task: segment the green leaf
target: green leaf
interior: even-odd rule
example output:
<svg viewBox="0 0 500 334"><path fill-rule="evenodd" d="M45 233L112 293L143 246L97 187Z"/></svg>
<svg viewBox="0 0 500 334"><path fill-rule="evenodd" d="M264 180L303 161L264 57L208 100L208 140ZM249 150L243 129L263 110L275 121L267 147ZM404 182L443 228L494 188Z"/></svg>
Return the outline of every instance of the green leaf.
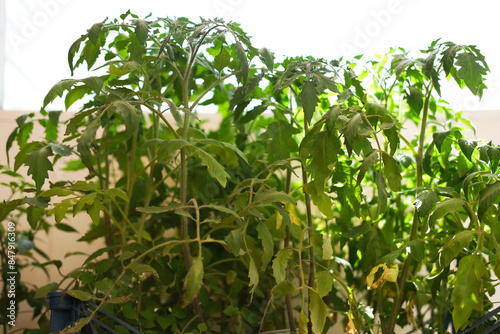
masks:
<svg viewBox="0 0 500 334"><path fill-rule="evenodd" d="M466 85L473 94L481 97L484 84L483 83L483 75L486 75L487 69L480 64L479 62L484 60L475 55L471 52L465 51L457 56L456 66L461 67L457 72L457 77L464 81Z"/></svg>
<svg viewBox="0 0 500 334"><path fill-rule="evenodd" d="M264 64L270 72L273 72L274 66L274 54L271 52L266 48L261 48L259 51L259 57Z"/></svg>
<svg viewBox="0 0 500 334"><path fill-rule="evenodd" d="M57 223L61 223L62 219L64 219L70 207L74 204L72 199L66 199L58 203L54 204L54 208L53 211L55 219Z"/></svg>
<svg viewBox="0 0 500 334"><path fill-rule="evenodd" d="M135 26L135 33L136 37L140 44L140 45L144 46L148 37L149 29L149 25L147 21L140 19L136 19L132 21Z"/></svg>
<svg viewBox="0 0 500 334"><path fill-rule="evenodd" d="M482 284L483 278L487 278L487 271L480 256L476 255L470 255L461 259L457 272L451 297L451 301L453 305L452 317L454 326L457 330L462 328L469 318L473 310L482 311L483 305L483 301L482 303L484 293Z"/></svg>
<svg viewBox="0 0 500 334"><path fill-rule="evenodd" d="M433 133L433 137L434 143L436 146L439 152L441 152L441 148L443 143L446 138L450 135L451 131L447 130L448 131L437 132Z"/></svg>
<svg viewBox="0 0 500 334"><path fill-rule="evenodd" d="M373 150L363 161L360 167L359 168L359 172L357 178L357 182L356 186L359 186L363 180L366 173L375 163L377 160L380 151L376 150Z"/></svg>
<svg viewBox="0 0 500 334"><path fill-rule="evenodd" d="M265 139L270 139L266 149L271 158L271 161L284 160L289 158L291 154L295 154L298 150L298 146L296 141L293 136L298 133L300 133L300 130L294 127L289 123L283 120L279 120L268 125L267 130L260 136Z"/></svg>
<svg viewBox="0 0 500 334"><path fill-rule="evenodd" d="M128 138L132 137L134 132L138 131L140 122L139 110L129 103L125 101L114 101L114 105L117 109L117 111L123 115L126 131Z"/></svg>
<svg viewBox="0 0 500 334"><path fill-rule="evenodd" d="M34 297L38 299L39 298L46 298L49 292L53 292L57 290L59 288L59 284L55 282L53 282L38 288L36 291L35 295Z"/></svg>
<svg viewBox="0 0 500 334"><path fill-rule="evenodd" d="M91 42L96 46L97 46L99 37L102 29L104 25L101 21L100 23L93 24L92 26L88 31L88 37Z"/></svg>
<svg viewBox="0 0 500 334"><path fill-rule="evenodd" d="M236 256L244 255L245 253L246 252L242 249L243 243L243 237L244 239L242 227L238 229L232 230L225 238L225 240L228 246L230 251Z"/></svg>
<svg viewBox="0 0 500 334"><path fill-rule="evenodd" d="M401 169L397 162L393 157L386 153L382 151L382 156L384 164L384 175L387 181L387 183L392 190L396 192L400 190L402 177L401 174Z"/></svg>
<svg viewBox="0 0 500 334"><path fill-rule="evenodd" d="M132 262L129 267L133 272L140 276L144 275L146 273L151 273L156 276L158 276L158 274L156 270L152 267L150 265L137 262Z"/></svg>
<svg viewBox="0 0 500 334"><path fill-rule="evenodd" d="M481 190L480 194L478 210L478 217L482 222L484 215L489 208L497 201L500 194L500 181L498 181L489 185L485 188Z"/></svg>
<svg viewBox="0 0 500 334"><path fill-rule="evenodd" d="M90 172L93 172L92 157L92 153L90 149L91 144L95 138L98 129L100 124L100 119L95 117L85 129L82 133L78 141L77 148L81 155L81 159L84 165L88 168Z"/></svg>
<svg viewBox="0 0 500 334"><path fill-rule="evenodd" d="M279 300L284 298L289 294L295 291L296 290L294 286L288 281L284 281L279 284L273 289L273 296L275 300Z"/></svg>
<svg viewBox="0 0 500 334"><path fill-rule="evenodd" d="M320 296L317 292L313 290L309 290L309 297L310 299L309 308L311 320L313 333L322 333L325 326L326 320L328 314L326 305Z"/></svg>
<svg viewBox="0 0 500 334"><path fill-rule="evenodd" d="M449 75L454 65L456 53L457 51L457 45L453 44L452 43L443 53L442 62L444 71L447 76Z"/></svg>
<svg viewBox="0 0 500 334"><path fill-rule="evenodd" d="M85 117L89 116L93 113L99 109L88 109L77 113L71 118L66 128L65 135L70 135L84 119Z"/></svg>
<svg viewBox="0 0 500 334"><path fill-rule="evenodd" d="M173 158L172 157L172 156L177 154L179 150L185 147L191 146L191 143L183 139L166 139L158 145L158 160L161 161L169 159Z"/></svg>
<svg viewBox="0 0 500 334"><path fill-rule="evenodd" d="M14 210L19 206L25 204L25 199L17 199L12 201L4 202L0 202L0 220L2 221L6 218L8 214Z"/></svg>
<svg viewBox="0 0 500 334"><path fill-rule="evenodd" d="M316 83L313 81L306 81L301 87L301 91L298 96L299 103L303 108L305 120L310 124L315 111L317 105L320 101L318 97L318 92L316 88Z"/></svg>
<svg viewBox="0 0 500 334"><path fill-rule="evenodd" d="M424 96L422 92L417 88L414 86L410 86L409 88L409 92L406 96L406 98L411 110L418 114L419 114L422 109L424 104L423 100Z"/></svg>
<svg viewBox="0 0 500 334"><path fill-rule="evenodd" d="M262 242L263 253L261 258L262 264L262 270L265 270L272 257L274 254L274 245L273 238L266 224L261 221L257 226L258 237Z"/></svg>
<svg viewBox="0 0 500 334"><path fill-rule="evenodd" d="M424 260L425 254L425 242L421 240L417 239L410 241L406 246L406 248L410 247L410 251L415 261L420 262Z"/></svg>
<svg viewBox="0 0 500 334"><path fill-rule="evenodd" d="M94 295L90 293L84 291L78 290L70 290L66 292L68 293L67 294L79 300L84 301L94 300L98 298Z"/></svg>
<svg viewBox="0 0 500 334"><path fill-rule="evenodd" d="M379 259L378 263L382 264L383 263L391 264L392 263L404 252L405 248L400 248L396 250L391 252L390 253L385 255Z"/></svg>
<svg viewBox="0 0 500 334"><path fill-rule="evenodd" d="M462 231L453 236L453 238L447 242L445 244L439 251L438 261L430 274L429 273L429 278L434 278L440 274L443 270L445 268L463 251L465 246L472 241L472 238L475 233L474 231L466 230L467 231Z"/></svg>
<svg viewBox="0 0 500 334"><path fill-rule="evenodd" d="M332 290L333 284L333 279L329 272L325 270L321 270L316 273L315 278L315 284L316 290L318 294L321 298L326 296Z"/></svg>
<svg viewBox="0 0 500 334"><path fill-rule="evenodd" d="M249 67L247 58L246 53L241 44L239 41L236 41L235 46L238 62L239 62L243 80L243 84L247 83L248 77Z"/></svg>
<svg viewBox="0 0 500 334"><path fill-rule="evenodd" d="M253 294L258 285L259 280L259 276L258 272L257 267L253 258L250 255L249 270L249 275L248 273L249 279L249 283L251 297Z"/></svg>
<svg viewBox="0 0 500 334"><path fill-rule="evenodd" d="M129 199L127 195L122 189L118 188L109 188L111 189L107 189L104 191L104 195L110 198L115 198L117 197L128 203L129 201Z"/></svg>
<svg viewBox="0 0 500 334"><path fill-rule="evenodd" d="M183 287L184 295L183 293L182 307L185 307L189 305L197 295L200 288L201 288L204 273L203 260L199 257L195 257L193 261L192 265L187 274L184 280Z"/></svg>
<svg viewBox="0 0 500 334"><path fill-rule="evenodd" d="M63 94L65 90L68 90L78 81L73 79L67 79L59 82L52 87L46 95L43 102L43 106L44 108L50 103L57 97L62 97Z"/></svg>
<svg viewBox="0 0 500 334"><path fill-rule="evenodd" d="M310 195L311 199L321 212L325 215L327 219L331 219L333 216L333 206L331 197L327 195L324 191L317 189L315 183L310 182L304 186L305 191Z"/></svg>
<svg viewBox="0 0 500 334"><path fill-rule="evenodd" d="M295 200L289 195L285 193L272 188L273 189L268 189L261 191L260 191L255 195L254 199L254 203L258 204L265 205L271 204L276 202L283 203L290 203L295 204Z"/></svg>
<svg viewBox="0 0 500 334"><path fill-rule="evenodd" d="M323 236L323 243L322 248L323 252L322 259L324 260L328 260L332 258L333 254L333 250L332 243L329 237L327 236Z"/></svg>
<svg viewBox="0 0 500 334"><path fill-rule="evenodd" d="M448 198L441 202L437 203L429 217L429 226L434 226L436 220L440 219L451 213L452 213L460 209L464 205L464 201L460 198Z"/></svg>
<svg viewBox="0 0 500 334"><path fill-rule="evenodd" d="M49 145L47 146L29 153L28 155L29 157L25 164L29 167L27 174L32 176L32 177L35 182L37 190L40 190L48 176L48 171L53 171L53 166L48 157L53 155Z"/></svg>
<svg viewBox="0 0 500 334"><path fill-rule="evenodd" d="M305 166L306 162L304 157L310 157L309 163L306 167L305 170L313 175L313 181L316 187L317 193L319 194L324 191L325 186L325 182L331 174L334 166L337 161L337 157L340 152L341 142L335 135L330 136L327 131L321 131L321 132L314 134L310 137L304 138L300 148L301 152L301 157Z"/></svg>
<svg viewBox="0 0 500 334"><path fill-rule="evenodd" d="M231 61L231 57L229 53L225 48L226 47L221 47L221 51L219 53L214 59L213 65L215 69L219 72L222 72L223 69L229 65Z"/></svg>
<svg viewBox="0 0 500 334"><path fill-rule="evenodd" d="M420 218L421 217L426 217L431 211L434 206L434 204L438 202L439 198L437 192L434 190L425 190L416 195L416 199L414 204Z"/></svg>
<svg viewBox="0 0 500 334"><path fill-rule="evenodd" d="M277 284L279 284L286 280L286 269L288 265L289 260L291 259L293 254L293 250L288 248L283 248L278 251L272 265L273 270L273 274L276 280Z"/></svg>
<svg viewBox="0 0 500 334"><path fill-rule="evenodd" d="M182 204L178 203L171 203L165 206L153 207L145 207L137 208L137 211L150 214L156 214L168 212L173 211L182 207Z"/></svg>
<svg viewBox="0 0 500 334"><path fill-rule="evenodd" d="M354 227L347 231L342 233L342 236L349 239L351 238L355 238L363 234L368 230L370 226L368 222L367 221L363 221L360 225Z"/></svg>
<svg viewBox="0 0 500 334"><path fill-rule="evenodd" d="M461 149L463 154L467 157L468 160L472 162L472 158L471 157L474 151L478 144L477 145L477 141L471 140L467 140L463 138L459 138L461 139L458 139L458 143Z"/></svg>
<svg viewBox="0 0 500 334"><path fill-rule="evenodd" d="M73 152L70 146L55 143L51 142L49 145L53 152L59 155L64 156L70 156Z"/></svg>
<svg viewBox="0 0 500 334"><path fill-rule="evenodd" d="M302 309L300 313L299 326L299 334L306 334L309 332L308 329L308 324L309 320L307 316Z"/></svg>
<svg viewBox="0 0 500 334"><path fill-rule="evenodd" d="M193 154L201 159L201 164L206 167L211 177L215 178L224 188L227 183L227 179L231 177L226 171L224 167L211 155L200 148L196 147L197 151Z"/></svg>

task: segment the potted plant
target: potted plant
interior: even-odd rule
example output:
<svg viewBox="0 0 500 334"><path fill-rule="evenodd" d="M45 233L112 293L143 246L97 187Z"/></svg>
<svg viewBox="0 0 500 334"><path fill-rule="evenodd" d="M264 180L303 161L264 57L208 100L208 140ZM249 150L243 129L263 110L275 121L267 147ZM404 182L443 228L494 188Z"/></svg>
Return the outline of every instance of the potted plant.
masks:
<svg viewBox="0 0 500 334"><path fill-rule="evenodd" d="M278 63L268 48L257 49L237 24L216 19L195 23L183 18L140 19L129 12L116 19L95 24L70 47L68 59L71 72L83 65L96 70L96 76L59 81L47 94L42 110L47 139L22 143L14 165L26 165L35 183L36 200L50 202L46 214L53 215L57 224L70 221L71 216L85 210L93 223L81 242L104 238L106 246L89 255L81 267L66 275L73 281L66 294L96 305L67 332L77 332L104 310L127 321L143 332L263 332L289 328L291 332L322 333L339 321L347 333L370 332L393 333L395 327L408 323L429 333L446 332L444 316L451 310L455 328L465 328L492 306L485 293L494 290L492 271L498 274L497 212L499 147L464 138L461 126L470 124L440 100L440 86L446 76L481 97L488 68L477 47L435 41L416 59L400 48L369 62L292 57ZM85 170L86 177L68 182L46 182L58 159L70 161L67 168ZM64 97L66 109L81 99L82 109L63 122L47 106L58 97ZM200 108L216 111L222 120L213 130L206 130ZM420 133L409 138L402 129L406 121L417 124ZM25 118L8 143L18 140ZM59 289L57 283L42 291Z"/></svg>

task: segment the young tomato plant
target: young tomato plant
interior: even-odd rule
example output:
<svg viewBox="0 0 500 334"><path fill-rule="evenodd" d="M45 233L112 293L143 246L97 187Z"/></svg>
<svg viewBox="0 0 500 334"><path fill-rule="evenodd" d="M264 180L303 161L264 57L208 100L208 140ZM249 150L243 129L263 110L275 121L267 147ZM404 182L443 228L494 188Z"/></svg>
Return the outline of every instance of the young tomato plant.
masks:
<svg viewBox="0 0 500 334"><path fill-rule="evenodd" d="M47 203L44 215L53 215L56 224L70 225L71 216L86 211L92 223L82 242L104 239L105 246L91 254L81 266L63 277L72 281L66 293L80 300L96 302L89 315L67 332L76 332L95 318L113 327L97 313L100 308L112 312L145 333L176 332L248 333L287 328L298 333L323 333L338 323L349 333L373 332L390 333L408 324L429 333L446 333L446 317L450 312L455 329L467 327L492 306L486 295L495 289L492 273L500 274L498 237L499 147L464 138L460 126L470 124L440 100L440 87L445 77L481 96L488 67L476 47L436 41L416 59L400 48L372 61L345 61L292 57L278 63L268 48L257 49L237 24L220 20L143 19L126 12L121 18L95 24L69 49L69 65L72 72L84 64L98 74L87 78L62 80L49 91L43 104L41 125L46 128L45 140L27 141L33 116L21 118L6 147L17 141L21 149L15 158L15 169L26 166L35 183L36 200ZM68 169L85 171L84 178L51 183L48 176L62 156ZM66 121L59 121L59 112L45 110L57 98L63 96L66 109L78 101L83 106ZM202 107L222 119L213 131L203 126ZM403 130L408 121L418 126L419 132L410 138ZM13 200L1 205L4 210L14 210L19 203ZM46 292L59 288L59 283L42 288Z"/></svg>

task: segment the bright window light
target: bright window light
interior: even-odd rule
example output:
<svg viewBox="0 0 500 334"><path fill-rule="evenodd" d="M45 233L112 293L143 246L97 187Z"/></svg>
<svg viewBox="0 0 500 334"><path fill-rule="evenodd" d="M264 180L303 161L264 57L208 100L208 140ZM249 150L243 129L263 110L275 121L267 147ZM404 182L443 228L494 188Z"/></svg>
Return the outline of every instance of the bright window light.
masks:
<svg viewBox="0 0 500 334"><path fill-rule="evenodd" d="M451 102L452 107L461 110L500 110L500 61L498 46L490 32L497 31L497 20L494 1L483 1L472 7L468 1L392 0L325 1L315 0L304 1L292 0L285 1L255 0L200 0L184 1L162 0L137 1L125 0L119 1L93 0L81 1L59 0L3 0L5 9L3 96L3 110L35 111L39 110L46 92L61 79L71 77L67 62L67 50L76 39L95 23L105 19L117 17L129 9L142 18L152 12L152 17L166 16L171 17L186 16L195 22L200 17L207 18L220 17L240 23L242 28L251 36L255 47L267 47L277 54L286 56L309 55L331 59L350 58L355 55L364 54L370 57L387 52L391 46L399 46L409 50L418 50L426 47L436 38L461 44L475 44L484 54L492 72L487 82L488 88L480 101L465 90L461 91L452 84L443 86L442 98Z"/></svg>

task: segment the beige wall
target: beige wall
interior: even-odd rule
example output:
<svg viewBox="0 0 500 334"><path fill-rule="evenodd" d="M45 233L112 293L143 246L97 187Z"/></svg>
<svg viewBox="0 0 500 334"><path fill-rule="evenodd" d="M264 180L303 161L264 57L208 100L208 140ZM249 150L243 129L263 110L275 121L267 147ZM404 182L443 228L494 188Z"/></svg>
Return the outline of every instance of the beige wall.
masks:
<svg viewBox="0 0 500 334"><path fill-rule="evenodd" d="M83 214L76 217L70 221L66 222L76 228L81 233L63 233L53 228L49 235L39 233L36 242L37 246L43 249L51 259L58 259L63 261L62 273L66 274L81 265L85 257L81 256L64 257L68 252L81 251L89 254L102 246L95 244L78 243L76 240L86 231L90 221L87 215ZM500 111L475 111L473 112L465 112L464 117L472 121L477 130L477 137L487 141L500 144ZM4 165L8 162L5 152L5 144L9 135L16 126L15 119L24 113L23 112L7 111L0 110L0 164ZM34 269L27 269L23 274L23 279L39 287L46 284L50 281L40 270ZM21 309L17 321L17 326L37 326L30 319L30 312ZM50 174L51 180L74 179L74 174L56 170ZM201 118L208 119L207 126L211 127L218 123L220 116L208 115L201 115ZM13 147L10 152L11 164L16 153L17 148ZM51 280L59 280L60 276L56 272L52 272ZM5 200L9 194L0 192L0 200ZM469 138L473 138L472 132L467 134ZM38 131L40 138L44 134ZM26 224L20 228L28 228Z"/></svg>

